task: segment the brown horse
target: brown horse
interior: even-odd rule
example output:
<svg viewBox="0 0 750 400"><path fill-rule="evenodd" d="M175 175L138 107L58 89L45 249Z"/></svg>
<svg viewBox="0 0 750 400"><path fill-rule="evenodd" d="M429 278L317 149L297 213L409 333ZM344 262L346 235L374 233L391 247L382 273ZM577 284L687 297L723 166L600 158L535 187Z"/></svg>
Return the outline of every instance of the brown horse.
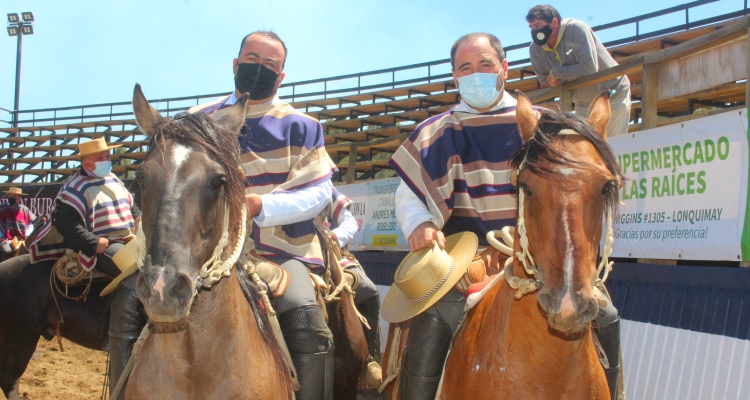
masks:
<svg viewBox="0 0 750 400"><path fill-rule="evenodd" d="M592 105L589 125L577 117L552 111L542 111L539 120L528 98L520 93L516 113L521 134L526 143L513 157L512 164L516 170L519 195L519 224L515 233L514 254L523 254L520 231L524 219L530 257L515 257L504 278L532 284L529 295L524 296L505 283L496 285L468 315L463 327L455 339L453 348L446 365L441 397L447 399L471 398L494 399L526 398L533 399L610 399L610 391L592 340L591 323L598 313L599 305L593 289L597 276L597 254L602 231L602 216L617 205L620 174L612 152L606 142L605 128L610 116L608 96L599 96Z"/></svg>
<svg viewBox="0 0 750 400"><path fill-rule="evenodd" d="M136 84L133 101L136 118L142 130L152 138L151 150L136 174L142 191L143 230L147 238L146 258L137 281L136 290L150 319L151 332L146 338L134 364L125 393L127 399L157 398L202 399L216 398L271 399L293 399L287 366L265 313L257 287L241 267L233 267L244 241L243 176L238 167L240 163L237 133L244 122L246 95L241 97L228 115L217 122L203 114L179 115L170 120L164 119L152 108Z"/></svg>

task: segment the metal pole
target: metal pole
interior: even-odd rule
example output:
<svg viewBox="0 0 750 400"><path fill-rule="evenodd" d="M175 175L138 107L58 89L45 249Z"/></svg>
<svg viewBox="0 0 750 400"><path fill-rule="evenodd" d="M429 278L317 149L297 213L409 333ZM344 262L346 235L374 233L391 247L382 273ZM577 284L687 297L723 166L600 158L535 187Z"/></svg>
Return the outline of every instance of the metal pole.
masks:
<svg viewBox="0 0 750 400"><path fill-rule="evenodd" d="M20 94L20 83L21 65L22 43L22 38L23 34L19 26L19 29L17 43L17 53L15 91L14 110L15 111L13 120L14 122L13 126L16 128L18 127L19 114L18 112L19 108ZM18 132L14 132L14 136L18 136Z"/></svg>

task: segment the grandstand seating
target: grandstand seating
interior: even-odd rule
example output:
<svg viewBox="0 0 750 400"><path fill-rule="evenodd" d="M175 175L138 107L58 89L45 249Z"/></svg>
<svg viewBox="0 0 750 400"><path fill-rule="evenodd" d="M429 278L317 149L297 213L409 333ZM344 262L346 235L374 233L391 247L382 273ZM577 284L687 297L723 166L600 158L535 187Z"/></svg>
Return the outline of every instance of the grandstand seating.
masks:
<svg viewBox="0 0 750 400"><path fill-rule="evenodd" d="M447 110L460 99L449 73L415 80L412 84L396 82L389 86L362 91L362 87L331 95L326 92L287 96L292 106L320 120L325 130L326 149L340 169L339 180L348 182L385 176L393 172L377 173L389 169L387 160L421 121ZM115 173L125 174L137 168L137 163L146 156L148 139L139 133L131 112L112 113L114 105L127 110L127 102L109 105L99 105L110 109L109 114L84 115L84 107L79 108L80 116L60 117L56 110L31 110L33 118L19 127L0 127L6 137L0 138L0 177L4 176L8 182L52 182L62 180L78 167L78 163L73 157L79 140L101 137L124 147L113 156ZM659 120L659 125L683 121L691 116L695 109L708 106L721 108L734 107L744 104L746 85L744 81L714 87L700 92L658 101L657 113L666 119ZM638 56L663 49L691 40L731 24L735 20L726 20L647 39L609 47L611 53L620 64ZM516 90L532 92L540 87L529 63L521 60L509 70L506 90L512 93ZM640 129L642 74L640 70L628 75L632 84L631 132ZM188 106L168 108L170 115L186 110ZM193 98L171 99L172 102L197 100L212 95ZM54 111L52 119L39 116ZM544 106L554 106L555 102L550 101L540 104Z"/></svg>

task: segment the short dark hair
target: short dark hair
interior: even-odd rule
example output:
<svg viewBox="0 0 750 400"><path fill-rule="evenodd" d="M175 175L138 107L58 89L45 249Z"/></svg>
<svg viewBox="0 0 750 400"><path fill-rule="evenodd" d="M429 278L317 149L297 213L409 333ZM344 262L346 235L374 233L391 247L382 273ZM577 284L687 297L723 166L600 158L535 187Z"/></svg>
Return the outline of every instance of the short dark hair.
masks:
<svg viewBox="0 0 750 400"><path fill-rule="evenodd" d="M560 23L562 20L560 13L553 6L545 4L541 4L534 7L529 10L525 18L529 23L537 19L542 20L548 23L552 22L553 18L557 18Z"/></svg>
<svg viewBox="0 0 750 400"><path fill-rule="evenodd" d="M287 47L283 41L275 32L271 31L262 30L258 30L250 33L244 37L241 42L240 48L238 52L238 58L240 58L242 49L247 38L253 35L259 35L267 39L272 40L279 42L282 46L284 51L284 59L282 63L282 70L283 70L288 53Z"/></svg>
<svg viewBox="0 0 750 400"><path fill-rule="evenodd" d="M486 38L490 43L497 53L498 57L501 63L505 59L504 50L502 45L499 39L495 36L491 34L482 32L476 32L474 33L466 34L455 41L451 48L450 55L451 65L453 69L455 66L455 58L457 51L457 49L462 43L470 41L474 41L482 38Z"/></svg>

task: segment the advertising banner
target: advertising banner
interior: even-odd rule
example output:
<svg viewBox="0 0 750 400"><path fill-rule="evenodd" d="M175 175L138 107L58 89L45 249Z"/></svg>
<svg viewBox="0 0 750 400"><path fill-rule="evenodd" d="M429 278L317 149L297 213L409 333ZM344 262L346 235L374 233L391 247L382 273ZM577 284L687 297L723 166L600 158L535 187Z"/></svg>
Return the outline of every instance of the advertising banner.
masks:
<svg viewBox="0 0 750 400"><path fill-rule="evenodd" d="M750 252L743 250L743 229L748 234L745 221L748 183L748 119L746 110L719 114L694 120L611 138L609 142L625 177L625 186L621 191L621 198L624 204L620 206L613 225L615 238L612 257L641 258L740 261L750 259Z"/></svg>
<svg viewBox="0 0 750 400"><path fill-rule="evenodd" d="M350 251L367 250L377 250L408 251L408 244L396 220L395 211L395 191L401 181L399 177L379 180L336 187L339 191L354 201L350 209L360 225L360 229L348 246Z"/></svg>

